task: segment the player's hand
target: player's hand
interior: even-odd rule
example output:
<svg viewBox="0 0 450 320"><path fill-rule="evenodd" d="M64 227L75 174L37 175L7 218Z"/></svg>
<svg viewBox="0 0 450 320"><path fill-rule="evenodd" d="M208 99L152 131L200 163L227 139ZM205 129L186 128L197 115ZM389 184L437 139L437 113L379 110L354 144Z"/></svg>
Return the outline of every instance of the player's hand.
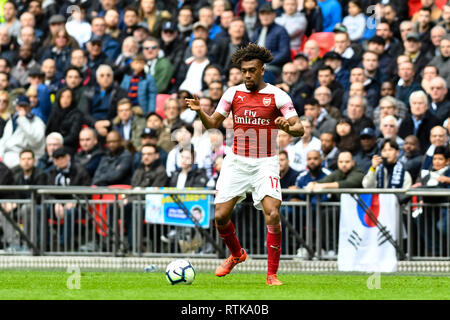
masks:
<svg viewBox="0 0 450 320"><path fill-rule="evenodd" d="M274 122L277 127L282 130L289 133L289 130L290 126L288 120L283 117L277 117Z"/></svg>
<svg viewBox="0 0 450 320"><path fill-rule="evenodd" d="M189 108L194 111L199 111L200 109L200 102L196 94L194 94L193 97L193 99L190 99L186 98L185 100Z"/></svg>

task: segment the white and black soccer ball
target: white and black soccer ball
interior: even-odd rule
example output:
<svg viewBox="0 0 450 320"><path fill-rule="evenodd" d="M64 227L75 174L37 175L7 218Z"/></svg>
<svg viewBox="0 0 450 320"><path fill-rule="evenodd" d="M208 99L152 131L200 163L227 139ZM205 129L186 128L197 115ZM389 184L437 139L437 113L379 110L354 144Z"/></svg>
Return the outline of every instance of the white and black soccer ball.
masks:
<svg viewBox="0 0 450 320"><path fill-rule="evenodd" d="M195 272L194 268L191 263L187 260L183 259L178 259L173 261L167 266L166 271L166 278L169 283L173 285L180 284L192 284L195 278Z"/></svg>

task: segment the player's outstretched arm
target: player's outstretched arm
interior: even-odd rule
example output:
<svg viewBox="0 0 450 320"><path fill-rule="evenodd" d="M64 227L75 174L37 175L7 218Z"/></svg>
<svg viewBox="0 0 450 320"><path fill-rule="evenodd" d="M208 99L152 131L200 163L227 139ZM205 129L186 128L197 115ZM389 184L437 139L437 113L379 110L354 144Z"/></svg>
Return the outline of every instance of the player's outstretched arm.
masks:
<svg viewBox="0 0 450 320"><path fill-rule="evenodd" d="M203 111L200 106L200 103L198 97L194 93L194 98L192 99L185 99L188 106L191 110L196 111L198 115L206 129L217 128L220 126L225 119L225 117L221 114L217 112L214 112L212 116L210 116Z"/></svg>
<svg viewBox="0 0 450 320"><path fill-rule="evenodd" d="M281 116L275 119L275 123L278 127L280 129L286 132L295 137L299 137L303 136L304 132L304 129L300 121L298 116L291 117L288 119L285 118Z"/></svg>

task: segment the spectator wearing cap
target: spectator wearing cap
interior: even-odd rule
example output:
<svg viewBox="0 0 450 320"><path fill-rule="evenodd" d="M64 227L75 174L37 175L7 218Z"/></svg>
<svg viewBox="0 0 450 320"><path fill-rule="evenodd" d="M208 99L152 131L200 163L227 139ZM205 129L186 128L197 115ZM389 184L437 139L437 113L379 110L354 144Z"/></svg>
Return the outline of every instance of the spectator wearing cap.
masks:
<svg viewBox="0 0 450 320"><path fill-rule="evenodd" d="M45 140L45 124L40 118L31 113L31 109L30 100L24 95L20 95L14 103L16 111L6 124L2 138L0 140L0 156L5 164L11 168L19 164L19 154L24 149L32 149L38 159L44 154Z"/></svg>
<svg viewBox="0 0 450 320"><path fill-rule="evenodd" d="M414 32L407 34L404 43L404 47L405 49L404 54L409 56L414 66L415 72L415 80L420 79L420 75L423 69L428 63L432 57L426 55L426 52L422 51L422 44L420 39L420 35Z"/></svg>
<svg viewBox="0 0 450 320"><path fill-rule="evenodd" d="M105 152L104 150L98 142L97 132L92 128L86 127L80 130L79 139L80 149L74 156L74 161L80 164L89 174L91 178L93 177L102 157L104 156Z"/></svg>
<svg viewBox="0 0 450 320"><path fill-rule="evenodd" d="M370 51L374 52L378 54L378 66L382 74L387 74L392 63L393 58L389 55L385 48L386 46L385 40L382 37L375 35L368 40L368 46L367 44L368 51Z"/></svg>
<svg viewBox="0 0 450 320"><path fill-rule="evenodd" d="M114 81L112 68L108 65L100 65L96 72L96 76L97 84L93 87L86 90L82 98L83 102L80 104L84 117L84 123L91 127L95 127L97 131L101 136L105 137L111 124L111 122L117 114L117 104L120 99L127 97L127 92L116 83Z"/></svg>
<svg viewBox="0 0 450 320"><path fill-rule="evenodd" d="M39 63L34 59L33 53L33 49L31 45L21 45L19 49L18 55L18 59L16 64L11 70L11 76L19 81L20 86L23 87L27 86L29 83L28 75L29 71L32 67L40 67Z"/></svg>
<svg viewBox="0 0 450 320"><path fill-rule="evenodd" d="M55 167L48 173L48 185L61 187L74 186L89 186L91 183L91 178L87 171L79 164L73 162L70 152L67 148L61 147L53 152L53 160ZM71 232L77 208L75 202L65 202L65 204L61 203L55 204L53 211L56 217L60 219L64 219L64 227L60 234L59 245L68 245L71 240ZM61 195L59 196L53 196L59 200L67 200L71 198L69 195Z"/></svg>
<svg viewBox="0 0 450 320"><path fill-rule="evenodd" d="M430 145L430 133L433 127L439 125L439 121L429 110L429 106L427 94L420 90L414 92L409 96L410 114L407 115L400 125L398 134L403 140L406 136L413 135L417 136L419 140L421 153L425 153Z"/></svg>
<svg viewBox="0 0 450 320"><path fill-rule="evenodd" d="M136 39L139 44L139 46L142 50L143 43L149 36L150 38L150 33L146 24L142 22L139 22L133 29L132 36Z"/></svg>
<svg viewBox="0 0 450 320"><path fill-rule="evenodd" d="M305 33L307 26L307 20L304 14L296 9L298 5L296 0L283 0L283 14L275 18L275 23L276 23L285 28L289 35L290 39L290 48L296 51L300 48L303 36Z"/></svg>
<svg viewBox="0 0 450 320"><path fill-rule="evenodd" d="M402 163L398 161L400 154L400 147L393 139L385 139L381 145L380 151L381 155L376 154L372 157L369 169L363 179L362 184L364 188L378 188L401 189L409 189L412 184L411 176Z"/></svg>
<svg viewBox="0 0 450 320"><path fill-rule="evenodd" d="M329 51L322 57L324 65L330 66L333 69L336 81L340 84L346 92L349 88L350 84L349 80L350 76L350 72L343 64L341 55L334 51Z"/></svg>
<svg viewBox="0 0 450 320"><path fill-rule="evenodd" d="M0 27L4 27L8 28L9 34L11 36L18 38L20 34L20 31L21 27L19 19L17 17L17 10L16 5L13 1L8 1L4 3L3 8L3 14L4 22L0 23Z"/></svg>
<svg viewBox="0 0 450 320"><path fill-rule="evenodd" d="M189 63L192 59L193 54L192 51L192 43L194 39L204 39L206 42L208 48L208 52L209 52L213 49L215 45L214 41L209 38L208 33L208 29L207 25L199 21L193 24L193 26L192 33L189 39L189 42L185 50L184 55L183 57L184 61Z"/></svg>
<svg viewBox="0 0 450 320"><path fill-rule="evenodd" d="M318 4L321 9L323 16L323 25L322 32L332 32L336 24L342 21L342 9L340 3L336 0L319 0Z"/></svg>
<svg viewBox="0 0 450 320"><path fill-rule="evenodd" d="M31 102L33 108L31 112L39 117L46 123L50 114L52 106L50 96L50 91L44 83L45 76L44 72L42 72L40 67L35 66L29 70L28 74L29 82L29 87L27 91L27 96L31 97L28 92L28 90L35 91L35 105L32 100Z"/></svg>
<svg viewBox="0 0 450 320"><path fill-rule="evenodd" d="M117 117L113 121L113 129L119 133L122 139L126 142L130 142L136 150L141 146L140 134L145 127L146 121L142 114L142 109L135 107L133 107L131 102L128 98L124 98L119 100L117 104Z"/></svg>
<svg viewBox="0 0 450 320"><path fill-rule="evenodd" d="M143 130L140 136L141 142L141 147L138 151L134 154L133 163L133 173L141 163L142 155L141 149L145 145L157 145L158 141L158 131L151 128L147 127L143 129ZM168 156L167 152L163 149L157 146L159 157L160 162L164 167L164 171L167 160L167 156Z"/></svg>
<svg viewBox="0 0 450 320"><path fill-rule="evenodd" d="M119 184L130 184L132 161L132 155L128 150L124 148L122 139L117 131L112 131L107 134L106 140L107 148L107 153L102 158L99 165L96 170L92 182L93 184L99 186L105 186Z"/></svg>
<svg viewBox="0 0 450 320"><path fill-rule="evenodd" d="M120 52L120 45L116 40L106 33L106 23L103 17L96 17L92 19L91 25L92 31L92 36L94 36L102 41L102 52L105 53L108 58L113 61L116 59Z"/></svg>
<svg viewBox="0 0 450 320"><path fill-rule="evenodd" d="M258 15L261 25L255 32L251 40L261 46L263 46L270 50L274 58L266 67L266 70L272 72L277 77L281 76L282 66L291 59L290 42L290 38L286 29L275 22L276 14L275 10L272 8L271 4L263 4L258 11Z"/></svg>
<svg viewBox="0 0 450 320"><path fill-rule="evenodd" d="M309 60L307 55L299 51L295 56L292 62L296 67L299 72L299 79L305 83L311 88L314 88L316 83L316 76L313 71L309 68Z"/></svg>
<svg viewBox="0 0 450 320"><path fill-rule="evenodd" d="M289 94L294 104L294 108L295 108L298 115L303 115L304 111L305 100L312 94L312 88L300 79L300 72L294 63L288 62L283 66L281 78L281 82L275 85Z"/></svg>
<svg viewBox="0 0 450 320"><path fill-rule="evenodd" d="M437 67L439 71L439 75L446 80L447 87L450 87L450 66L449 62L450 52L450 34L446 34L440 42L440 55L435 56L429 63L429 64ZM450 7L448 4L445 8L449 7L449 17L450 15Z"/></svg>
<svg viewBox="0 0 450 320"><path fill-rule="evenodd" d="M318 5L317 0L307 0L303 2L303 7L301 11L304 14L307 21L307 27L305 31L305 34L308 38L312 33L321 32L323 27L323 17L321 9Z"/></svg>
<svg viewBox="0 0 450 320"><path fill-rule="evenodd" d="M144 70L148 74L152 76L155 80L158 93L167 93L169 88L170 82L174 73L174 69L172 64L169 59L159 56L160 50L158 38L150 37L143 42L143 53L146 60L146 64Z"/></svg>
<svg viewBox="0 0 450 320"><path fill-rule="evenodd" d="M69 88L63 88L58 94L55 99L55 102L53 106L52 111L48 120L46 130L46 134L53 132L59 132L63 137L64 141L64 145L73 155L75 152L79 145L78 137L83 123L83 115L80 109L77 108L77 103L74 92Z"/></svg>
<svg viewBox="0 0 450 320"><path fill-rule="evenodd" d="M89 41L85 43L86 51L86 57L87 59L86 64L87 68L86 71L90 70L90 78L94 81L90 84L95 84L95 76L97 69L101 65L108 65L112 66L114 61L110 59L103 50L103 43L101 38L97 36L93 35Z"/></svg>
<svg viewBox="0 0 450 320"><path fill-rule="evenodd" d="M349 0L348 3L348 15L343 18L342 23L347 29L349 36L351 41L356 42L362 39L366 28L366 18L363 12L363 5L361 0Z"/></svg>
<svg viewBox="0 0 450 320"><path fill-rule="evenodd" d="M360 143L361 147L354 156L354 160L357 166L365 173L367 173L370 167L370 164L373 156L379 153L379 146L377 143L376 131L372 128L368 127L362 130L359 134L360 138Z"/></svg>
<svg viewBox="0 0 450 320"><path fill-rule="evenodd" d="M152 75L145 73L144 70L146 63L144 55L140 54L136 54L132 59L130 66L132 70L132 74L126 74L121 83L121 87L128 92L128 98L133 106L137 106L141 108L141 112L145 115L156 110L156 106L157 86L155 80Z"/></svg>
<svg viewBox="0 0 450 320"><path fill-rule="evenodd" d="M164 56L170 61L173 67L174 73L176 75L182 63L185 51L188 45L188 41L179 32L175 23L171 21L168 21L163 24L162 28L159 42L161 50L164 52Z"/></svg>

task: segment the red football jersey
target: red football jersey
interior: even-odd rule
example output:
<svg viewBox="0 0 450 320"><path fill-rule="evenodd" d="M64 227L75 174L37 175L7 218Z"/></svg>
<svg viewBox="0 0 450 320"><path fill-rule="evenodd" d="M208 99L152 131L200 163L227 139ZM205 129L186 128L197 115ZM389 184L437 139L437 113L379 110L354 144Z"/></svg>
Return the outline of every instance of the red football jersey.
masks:
<svg viewBox="0 0 450 320"><path fill-rule="evenodd" d="M283 116L287 119L297 115L291 99L287 93L275 86L268 84L261 90L254 92L249 91L244 84L228 88L217 105L216 111L227 117L231 111L233 118L233 128L234 132L233 151L235 154L247 157L256 158L273 156L277 154L277 149L276 145L278 129L274 122L277 117Z"/></svg>

